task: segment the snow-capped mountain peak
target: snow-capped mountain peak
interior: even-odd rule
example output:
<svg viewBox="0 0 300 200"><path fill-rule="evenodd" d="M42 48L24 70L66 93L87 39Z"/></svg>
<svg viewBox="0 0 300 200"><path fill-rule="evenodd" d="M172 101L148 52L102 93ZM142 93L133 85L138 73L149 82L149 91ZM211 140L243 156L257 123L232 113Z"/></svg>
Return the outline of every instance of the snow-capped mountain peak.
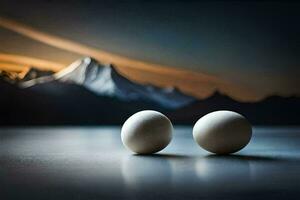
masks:
<svg viewBox="0 0 300 200"><path fill-rule="evenodd" d="M162 88L151 85L143 85L132 81L121 75L113 65L104 65L89 57L87 57L76 61L66 68L57 73L52 76L52 80L57 80L55 81L74 83L83 86L97 94L102 96L106 96L115 97L125 101L140 100L154 102L166 108L173 109L179 108L189 104L195 101L195 98L184 94L175 88ZM49 77L35 82L40 83L44 80L50 81Z"/></svg>

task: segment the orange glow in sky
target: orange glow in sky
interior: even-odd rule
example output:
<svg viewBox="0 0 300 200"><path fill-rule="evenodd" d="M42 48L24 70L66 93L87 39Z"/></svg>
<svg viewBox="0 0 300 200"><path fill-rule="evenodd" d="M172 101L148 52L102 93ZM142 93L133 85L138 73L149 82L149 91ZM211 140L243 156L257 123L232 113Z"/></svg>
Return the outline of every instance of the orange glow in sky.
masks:
<svg viewBox="0 0 300 200"><path fill-rule="evenodd" d="M65 67L63 64L49 61L35 58L17 55L0 53L0 62L8 63L11 65L1 65L1 67L10 66L13 68L11 69L20 68L21 68L25 66L33 66L43 70L47 70L58 71Z"/></svg>
<svg viewBox="0 0 300 200"><path fill-rule="evenodd" d="M143 83L149 83L160 86L173 86L177 87L183 91L200 98L204 98L209 96L216 90L225 93L238 100L243 101L252 101L261 98L257 93L250 90L214 76L198 72L150 63L117 55L101 50L90 47L83 44L60 37L49 34L23 24L16 22L12 20L0 17L0 27L5 28L37 41L44 43L51 46L84 56L90 56L103 63L110 63L116 65L118 70L123 74L133 80ZM65 67L61 64L38 59L6 54L0 54L0 62L10 62L34 66L44 69L50 69L57 71Z"/></svg>

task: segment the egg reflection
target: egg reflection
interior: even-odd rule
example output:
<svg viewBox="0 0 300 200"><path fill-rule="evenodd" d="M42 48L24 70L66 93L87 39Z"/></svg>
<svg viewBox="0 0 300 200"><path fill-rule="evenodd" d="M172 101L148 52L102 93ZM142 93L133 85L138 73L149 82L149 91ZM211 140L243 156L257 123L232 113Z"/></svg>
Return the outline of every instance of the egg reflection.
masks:
<svg viewBox="0 0 300 200"><path fill-rule="evenodd" d="M150 155L144 156L134 155L130 155L122 159L122 167L121 165L122 175L126 185L130 189L148 190L152 190L155 188L160 190L166 188L170 187L171 183L172 172L170 164L167 158L163 156L157 155Z"/></svg>
<svg viewBox="0 0 300 200"><path fill-rule="evenodd" d="M212 155L202 158L198 159L195 163L195 172L200 181L205 183L209 188L213 183L214 187L218 187L223 189L233 187L231 186L241 187L240 182L247 182L251 180L250 173L250 168L249 161L243 157L235 155L227 156L219 156Z"/></svg>

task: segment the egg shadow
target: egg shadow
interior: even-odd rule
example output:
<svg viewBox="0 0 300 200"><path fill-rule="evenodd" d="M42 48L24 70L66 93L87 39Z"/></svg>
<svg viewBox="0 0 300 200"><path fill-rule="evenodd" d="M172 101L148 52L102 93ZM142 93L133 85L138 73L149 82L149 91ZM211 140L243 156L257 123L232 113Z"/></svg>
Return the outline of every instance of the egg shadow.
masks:
<svg viewBox="0 0 300 200"><path fill-rule="evenodd" d="M176 154L164 153L159 153L155 154L132 154L132 156L143 157L153 158L168 159L183 159L192 158L191 156L185 155Z"/></svg>
<svg viewBox="0 0 300 200"><path fill-rule="evenodd" d="M243 161L256 162L278 162L289 161L289 159L280 158L272 156L260 155L249 155L235 154L221 155L213 154L209 154L211 155L206 155L205 158L210 159L225 159L234 161L235 160Z"/></svg>

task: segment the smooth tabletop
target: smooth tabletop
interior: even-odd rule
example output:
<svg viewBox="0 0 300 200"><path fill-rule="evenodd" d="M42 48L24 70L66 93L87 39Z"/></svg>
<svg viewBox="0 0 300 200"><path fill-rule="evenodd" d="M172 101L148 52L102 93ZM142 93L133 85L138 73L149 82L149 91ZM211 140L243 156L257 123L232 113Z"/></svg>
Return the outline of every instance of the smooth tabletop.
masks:
<svg viewBox="0 0 300 200"><path fill-rule="evenodd" d="M120 133L120 127L29 127L25 128L0 128L0 199L91 199L231 199L300 199L300 127L254 127L252 139L248 146L236 154L228 156L217 156L209 153L199 147L193 140L191 127L175 127L173 139L167 148L156 154L146 156L136 155L125 149L121 142Z"/></svg>

